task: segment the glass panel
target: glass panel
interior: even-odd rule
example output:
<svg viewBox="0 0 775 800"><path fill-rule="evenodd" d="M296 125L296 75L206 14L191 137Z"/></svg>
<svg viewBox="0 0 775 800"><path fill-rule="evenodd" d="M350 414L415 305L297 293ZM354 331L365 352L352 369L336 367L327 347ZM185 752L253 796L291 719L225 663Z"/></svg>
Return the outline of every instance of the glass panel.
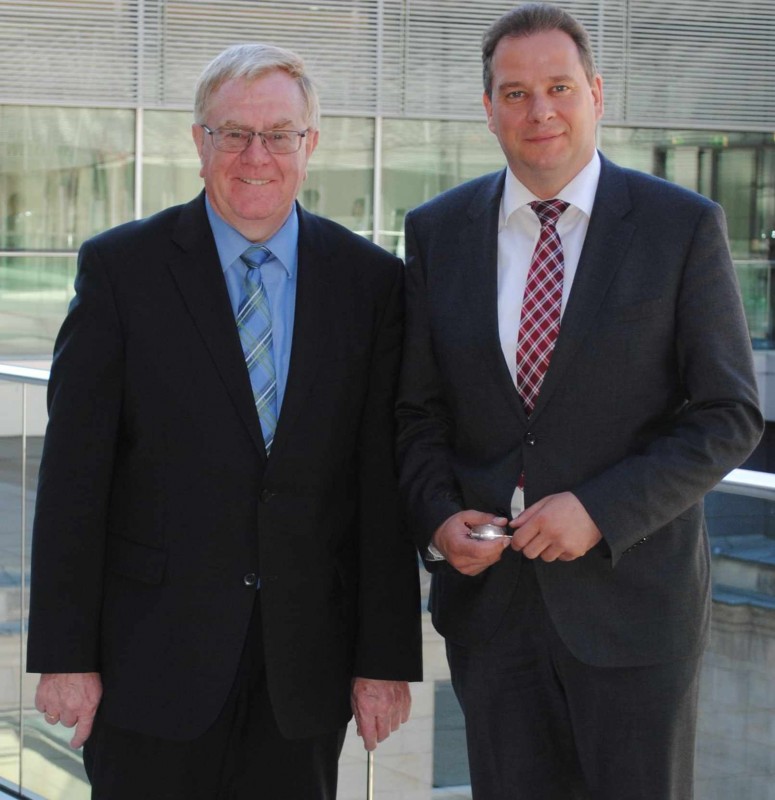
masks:
<svg viewBox="0 0 775 800"><path fill-rule="evenodd" d="M764 257L775 263L775 147L769 147L760 152L760 167L757 178L757 217L756 226L759 237L759 250Z"/></svg>
<svg viewBox="0 0 775 800"><path fill-rule="evenodd" d="M755 185L756 150L749 148L738 148L718 152L716 170L716 199L724 208L726 213L730 244L734 256L740 258L748 258L758 243L752 241L753 221L752 214L756 198Z"/></svg>
<svg viewBox="0 0 775 800"><path fill-rule="evenodd" d="M700 698L697 759L698 795L704 797L765 797L775 778L775 604L775 533L773 500L715 491L706 498L706 512L713 556L713 608L711 641L704 658Z"/></svg>
<svg viewBox="0 0 775 800"><path fill-rule="evenodd" d="M601 148L606 155L621 165L652 173L704 194L722 205L727 217L731 249L736 259L768 258L770 241L775 255L775 238L771 235L775 227L775 151L772 134L744 132L684 131L603 127L601 131Z"/></svg>
<svg viewBox="0 0 775 800"><path fill-rule="evenodd" d="M147 216L174 205L189 201L202 190L202 180L199 176L199 160L191 132L192 114L188 111L145 111L143 119L143 161L142 215Z"/></svg>
<svg viewBox="0 0 775 800"><path fill-rule="evenodd" d="M309 162L307 179L300 194L300 202L309 210L334 220L371 239L373 231L373 173L374 121L370 119L341 117L323 117L318 147Z"/></svg>
<svg viewBox="0 0 775 800"><path fill-rule="evenodd" d="M0 226L0 249L75 250L84 239L106 228L130 219L133 212L134 114L131 110L11 106L0 106Z"/></svg>
<svg viewBox="0 0 775 800"><path fill-rule="evenodd" d="M25 677L24 731L22 757L22 781L25 792L32 792L46 800L89 800L90 789L82 761L82 750L74 751L69 745L74 729L66 729L61 725L49 726L34 708L33 698L38 675L29 675ZM149 797L153 797L149 786Z"/></svg>
<svg viewBox="0 0 775 800"><path fill-rule="evenodd" d="M28 604L27 588L29 584L29 535L32 519L42 434L46 421L46 387L0 380L0 515L0 744L0 778L7 783L19 785L20 779L20 752L22 733L22 707L32 704L32 696L26 691L23 670L23 655L26 643L26 611ZM24 366L38 366L27 362Z"/></svg>
<svg viewBox="0 0 775 800"><path fill-rule="evenodd" d="M438 680L435 686L435 702L433 754L433 787L459 787L470 783L464 719L460 706L450 681Z"/></svg>
<svg viewBox="0 0 775 800"><path fill-rule="evenodd" d="M755 349L765 349L775 346L775 335L771 311L773 298L772 269L768 261L736 261L735 266L740 286L749 332Z"/></svg>
<svg viewBox="0 0 775 800"><path fill-rule="evenodd" d="M407 211L443 191L470 179L504 167L505 159L496 139L484 122L471 123L435 120L385 120L383 124L383 212L380 227L380 244L403 257L403 220Z"/></svg>
<svg viewBox="0 0 775 800"><path fill-rule="evenodd" d="M20 689L22 654L21 629L21 595L23 504L22 458L23 452L22 427L24 396L24 388L21 384L0 381L0 514L0 754L0 777L18 787L20 780Z"/></svg>
<svg viewBox="0 0 775 800"><path fill-rule="evenodd" d="M55 338L74 292L73 285L76 268L76 255L51 256L31 255L27 256L0 256L0 358L39 356L51 357Z"/></svg>
<svg viewBox="0 0 775 800"><path fill-rule="evenodd" d="M23 788L49 800L88 800L89 793L83 768L81 751L73 751L68 745L73 730L48 725L34 706L35 691L39 675L23 672L21 687L22 738L21 771ZM46 421L46 386L26 386L26 476L27 508L24 542L25 564L25 585L29 586L29 575L32 537L31 532L39 466ZM25 598L25 629L28 604ZM26 657L26 645L22 653L23 664Z"/></svg>

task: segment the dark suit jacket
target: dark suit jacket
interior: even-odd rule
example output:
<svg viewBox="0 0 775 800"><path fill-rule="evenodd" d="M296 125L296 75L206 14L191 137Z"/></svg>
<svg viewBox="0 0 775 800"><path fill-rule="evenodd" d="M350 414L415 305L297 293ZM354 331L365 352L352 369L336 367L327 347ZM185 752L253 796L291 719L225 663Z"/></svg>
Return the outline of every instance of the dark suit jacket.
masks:
<svg viewBox="0 0 775 800"><path fill-rule="evenodd" d="M336 224L299 209L299 264L293 346L287 388L270 460L266 455L240 343L202 196L190 203L111 230L85 243L80 253L77 293L57 341L49 390L50 417L40 472L33 545L28 670L35 672L100 671L104 682L103 710L111 723L157 736L184 739L201 734L216 717L233 682L257 589L248 575L259 574L268 688L280 728L289 737L309 736L344 725L349 718L350 678L420 679L419 602L415 548L399 522L394 462L393 402L400 354L402 322L400 261Z"/></svg>
<svg viewBox="0 0 775 800"><path fill-rule="evenodd" d="M401 482L417 544L424 550L434 530L450 515L466 507L508 515L511 495L524 468L527 505L555 492L573 491L601 530L604 540L575 562L535 563L542 591L556 629L575 656L587 663L610 666L646 665L698 654L706 638L709 607L709 555L702 510L702 496L752 451L762 431L748 335L720 208L706 199L658 179L618 167L603 159L599 186L585 242L553 357L532 417L528 421L500 349L497 326L497 226L504 173L485 176L446 193L407 215L407 321L404 364L398 404ZM465 646L488 640L498 625L514 591L522 558L509 549L500 562L478 577L466 577L442 563L433 576L431 605L435 623L441 634Z"/></svg>

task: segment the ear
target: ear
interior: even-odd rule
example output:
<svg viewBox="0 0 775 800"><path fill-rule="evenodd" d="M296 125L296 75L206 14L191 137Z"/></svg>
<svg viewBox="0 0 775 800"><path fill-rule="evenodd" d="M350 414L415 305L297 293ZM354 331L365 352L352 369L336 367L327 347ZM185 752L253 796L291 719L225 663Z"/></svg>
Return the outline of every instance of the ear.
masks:
<svg viewBox="0 0 775 800"><path fill-rule="evenodd" d="M309 158L317 147L319 139L319 130L315 129L316 130L310 130L306 137L307 157Z"/></svg>
<svg viewBox="0 0 775 800"><path fill-rule="evenodd" d="M192 133L192 137L196 147L200 162L200 177L204 177L202 173L204 165L204 158L203 153L205 132L201 125L194 123L191 129Z"/></svg>
<svg viewBox="0 0 775 800"><path fill-rule="evenodd" d="M487 121L488 127L491 132L495 133L493 119L493 112L492 101L485 90L482 98L483 104L487 117Z"/></svg>
<svg viewBox="0 0 775 800"><path fill-rule="evenodd" d="M595 76L591 86L593 96L596 118L598 121L603 115L604 107L603 79L599 74Z"/></svg>

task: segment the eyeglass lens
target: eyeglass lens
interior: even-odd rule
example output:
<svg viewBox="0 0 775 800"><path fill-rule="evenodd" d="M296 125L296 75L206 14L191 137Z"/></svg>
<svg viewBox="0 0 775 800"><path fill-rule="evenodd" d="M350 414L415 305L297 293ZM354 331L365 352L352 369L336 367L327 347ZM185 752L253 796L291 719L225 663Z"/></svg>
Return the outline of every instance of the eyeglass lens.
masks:
<svg viewBox="0 0 775 800"><path fill-rule="evenodd" d="M223 151L232 152L241 152L248 147L254 136L259 136L262 143L269 152L276 154L287 154L295 152L299 149L304 132L290 131L281 131L255 132L238 129L215 129L211 133L215 147Z"/></svg>

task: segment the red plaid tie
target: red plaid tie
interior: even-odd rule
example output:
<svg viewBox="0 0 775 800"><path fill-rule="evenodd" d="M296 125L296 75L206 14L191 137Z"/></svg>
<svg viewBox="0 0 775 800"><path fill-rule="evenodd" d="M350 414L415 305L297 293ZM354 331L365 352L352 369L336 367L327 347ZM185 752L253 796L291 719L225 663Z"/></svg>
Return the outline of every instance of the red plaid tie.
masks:
<svg viewBox="0 0 775 800"><path fill-rule="evenodd" d="M548 201L536 201L529 204L539 218L541 229L529 270L524 296L518 337L517 360L517 387L528 416L532 413L552 354L560 326L564 263L562 244L555 226L558 220L569 204L557 199Z"/></svg>

